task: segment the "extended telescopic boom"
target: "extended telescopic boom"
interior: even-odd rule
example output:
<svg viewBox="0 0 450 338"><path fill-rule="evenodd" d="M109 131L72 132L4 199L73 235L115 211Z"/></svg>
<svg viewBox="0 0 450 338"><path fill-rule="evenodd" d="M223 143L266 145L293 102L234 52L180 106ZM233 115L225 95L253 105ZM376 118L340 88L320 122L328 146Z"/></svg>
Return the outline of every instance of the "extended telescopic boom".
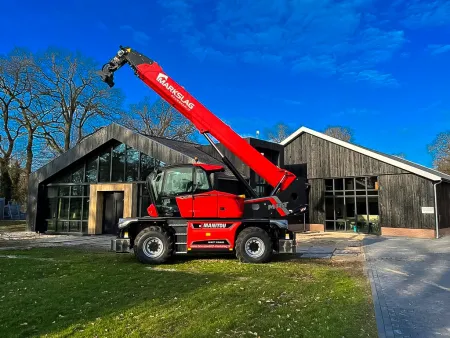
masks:
<svg viewBox="0 0 450 338"><path fill-rule="evenodd" d="M119 51L115 57L111 59L109 63L105 64L100 74L102 78L110 87L114 86L113 77L114 72L127 63L132 67L138 77L195 125L196 128L204 135L210 134L214 137L273 187L275 191L283 191L297 178L294 174L275 165L266 158L191 95L180 85L170 78L156 62L130 48L125 48L121 46Z"/></svg>

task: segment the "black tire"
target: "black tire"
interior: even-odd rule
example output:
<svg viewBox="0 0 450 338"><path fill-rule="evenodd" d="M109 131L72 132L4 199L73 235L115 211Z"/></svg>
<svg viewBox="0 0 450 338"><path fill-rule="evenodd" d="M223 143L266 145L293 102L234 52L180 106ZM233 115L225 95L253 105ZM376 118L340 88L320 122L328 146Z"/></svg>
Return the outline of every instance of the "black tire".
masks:
<svg viewBox="0 0 450 338"><path fill-rule="evenodd" d="M235 248L236 252L236 256L240 262L247 263L263 263L267 262L271 259L273 251L273 245L272 240L269 235L264 229L257 227L248 227L243 230L239 234L237 238ZM246 250L246 245L249 244L248 250ZM253 241L253 244L252 244L248 241ZM261 248L261 252L257 251ZM252 256L251 252L255 253Z"/></svg>
<svg viewBox="0 0 450 338"><path fill-rule="evenodd" d="M174 244L172 238L164 228L156 226L152 226L142 230L136 237L134 244L134 252L136 257L141 263L148 264L160 264L165 262L172 256Z"/></svg>

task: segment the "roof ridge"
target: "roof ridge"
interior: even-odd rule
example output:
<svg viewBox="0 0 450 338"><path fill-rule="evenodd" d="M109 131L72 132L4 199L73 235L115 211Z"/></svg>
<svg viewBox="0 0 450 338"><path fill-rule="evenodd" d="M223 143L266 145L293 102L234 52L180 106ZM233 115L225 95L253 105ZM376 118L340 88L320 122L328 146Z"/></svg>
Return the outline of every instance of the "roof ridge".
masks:
<svg viewBox="0 0 450 338"><path fill-rule="evenodd" d="M189 141L180 140L174 139L167 137L158 136L152 135L148 135L144 133L139 132L138 134L139 134L146 137L152 138L156 138L163 139L176 142L183 143L187 143L195 145L200 145L200 144L195 142Z"/></svg>

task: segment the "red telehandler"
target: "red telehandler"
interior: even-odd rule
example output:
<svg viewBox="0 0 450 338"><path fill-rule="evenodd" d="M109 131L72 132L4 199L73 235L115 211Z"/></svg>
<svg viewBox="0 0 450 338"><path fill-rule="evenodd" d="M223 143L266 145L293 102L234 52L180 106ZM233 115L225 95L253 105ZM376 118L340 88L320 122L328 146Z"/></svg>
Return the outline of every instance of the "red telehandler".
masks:
<svg viewBox="0 0 450 338"><path fill-rule="evenodd" d="M156 168L145 181L150 195L151 203L147 210L149 216L119 219L117 237L111 241L111 249L116 252L129 252L133 248L136 257L141 263L156 264L165 262L175 254L188 254L194 252L233 252L241 262L252 263L261 263L269 261L274 253L295 253L295 242L294 233L288 229L288 216L306 213L306 180L280 168L271 162L224 123L164 72L156 62L130 48L120 46L118 53L98 73L110 87L114 86L113 74L124 65L128 63L140 79L194 124L245 188L246 195L238 195L215 190L211 183L211 174L224 171L224 166L199 163L179 164ZM227 157L222 154L213 141L211 135L215 138L274 188L269 196L258 196L249 184L236 169Z"/></svg>

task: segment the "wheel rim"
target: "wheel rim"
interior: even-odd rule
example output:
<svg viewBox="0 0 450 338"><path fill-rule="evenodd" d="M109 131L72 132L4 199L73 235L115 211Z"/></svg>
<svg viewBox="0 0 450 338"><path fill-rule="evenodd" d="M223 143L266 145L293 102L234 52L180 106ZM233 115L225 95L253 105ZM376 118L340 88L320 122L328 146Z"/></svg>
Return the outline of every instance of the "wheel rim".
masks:
<svg viewBox="0 0 450 338"><path fill-rule="evenodd" d="M246 241L245 246L245 251L247 255L253 258L258 258L262 256L264 254L265 250L265 245L263 241L260 238L256 237L251 237Z"/></svg>
<svg viewBox="0 0 450 338"><path fill-rule="evenodd" d="M144 241L143 246L143 251L146 256L150 258L156 258L162 255L164 249L164 245L161 239L160 239L156 237L149 237Z"/></svg>

